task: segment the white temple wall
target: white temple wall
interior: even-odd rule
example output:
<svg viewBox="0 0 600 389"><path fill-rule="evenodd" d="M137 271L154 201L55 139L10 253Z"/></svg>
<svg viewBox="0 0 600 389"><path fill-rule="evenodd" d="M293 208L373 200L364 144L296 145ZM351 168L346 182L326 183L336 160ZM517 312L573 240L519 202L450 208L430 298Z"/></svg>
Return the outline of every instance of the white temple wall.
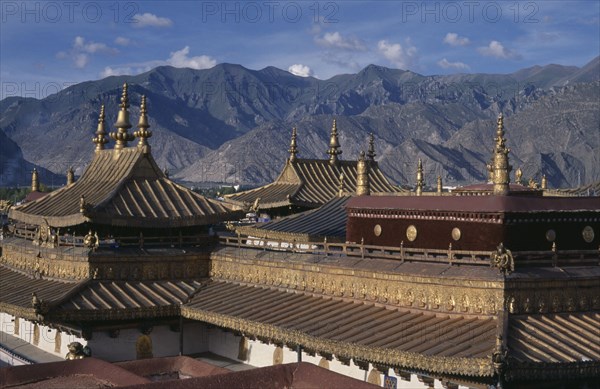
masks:
<svg viewBox="0 0 600 389"><path fill-rule="evenodd" d="M68 351L67 345L71 342L79 342L85 345L87 341L76 336L61 332L60 337L60 349L56 353L56 338L58 330L42 325L38 325L39 337L37 346L34 343L34 332L35 324L30 321L21 318L18 320L19 328L18 333L15 333L15 325L16 321L14 316L1 312L0 315L1 330L5 333L21 339L37 347L42 350L54 355L64 358Z"/></svg>
<svg viewBox="0 0 600 389"><path fill-rule="evenodd" d="M224 331L217 328L212 328L207 331L208 337L208 351L234 360L238 360L239 346L241 337L237 336L230 332ZM243 362L253 366L260 367L273 366L273 361L274 353L277 346L273 344L266 344L259 341L248 339L248 359ZM351 361L349 365L345 365L334 357L329 363L329 370L366 382L369 374L374 367L371 363L367 371L361 369ZM420 381L416 375L412 374L409 381L404 380L400 377L395 375L393 369L389 369L388 375L397 378L397 389L428 389L430 386ZM283 359L282 363L292 363L298 361L298 355L296 350L291 350L285 346L282 348L283 354ZM302 351L302 361L318 365L323 358L318 355L312 356ZM439 389L444 388L441 381L436 379L434 382L434 388ZM383 386L384 380L384 375L380 373L380 381ZM459 388L466 388L459 385Z"/></svg>
<svg viewBox="0 0 600 389"><path fill-rule="evenodd" d="M92 334L92 338L88 340L62 332L60 334L60 349L56 352L56 339L58 330L42 325L38 325L39 331L39 339L37 345L34 344L34 330L35 324L25 319L18 319L19 331L15 335L15 317L0 311L0 327L2 332L19 338L33 345L42 350L59 357L64 358L69 351L68 344L72 342L78 342L85 346L89 346L92 352L92 356L109 361L119 361L137 359L136 344L141 334L140 329L124 329L119 331L119 335L113 339L107 331L97 331ZM172 331L168 325L155 326L149 335L152 341L152 353L154 357L175 356L179 355L179 342L180 336L179 332ZM184 354L193 354L208 351L207 329L201 322L184 323ZM2 361L10 357L3 355ZM11 357L16 363L20 362Z"/></svg>
<svg viewBox="0 0 600 389"><path fill-rule="evenodd" d="M91 350L94 357L103 359L111 362L127 360L135 360L137 356L136 344L142 334L138 328L120 330L118 336L114 338L110 337L108 331L104 331L94 332L91 340L87 343ZM152 341L152 353L153 357L179 356L180 346L180 332L172 331L168 325L162 325L160 326L154 326L148 335ZM208 351L208 344L206 336L206 328L200 323L184 323L184 354L192 354Z"/></svg>

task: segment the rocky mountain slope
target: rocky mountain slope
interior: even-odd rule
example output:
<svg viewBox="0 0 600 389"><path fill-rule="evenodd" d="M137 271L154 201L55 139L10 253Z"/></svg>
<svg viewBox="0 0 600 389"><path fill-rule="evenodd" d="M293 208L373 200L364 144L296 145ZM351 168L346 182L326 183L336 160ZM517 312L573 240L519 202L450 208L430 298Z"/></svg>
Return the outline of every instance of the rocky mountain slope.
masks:
<svg viewBox="0 0 600 389"><path fill-rule="evenodd" d="M554 188L599 181L600 119L600 65L597 57L582 68L556 65L538 66L503 75L483 74L462 74L443 76L424 76L412 72L371 65L356 74L339 75L327 80L298 77L272 66L255 72L238 65L222 64L206 70L160 67L136 76L119 76L78 84L42 100L12 97L0 101L0 128L13 143L4 142L3 156L19 147L24 159L61 175L72 164L79 175L92 156L92 139L100 104L106 104L108 128L115 121L120 87L124 81L130 83L131 119L136 124L140 94L146 94L153 137L150 141L158 163L171 171L177 179L190 182L213 181L255 185L270 181L277 175L286 158L291 128L297 126L300 156L324 158L332 119L337 118L344 158L353 159L365 148L368 132L374 132L378 157L383 170L400 184L412 184L417 158L424 159L427 184L433 185L439 173L449 185L483 180L491 149L495 116L504 112L513 165L522 167L526 177L546 175ZM16 178L4 175L3 182L12 184Z"/></svg>

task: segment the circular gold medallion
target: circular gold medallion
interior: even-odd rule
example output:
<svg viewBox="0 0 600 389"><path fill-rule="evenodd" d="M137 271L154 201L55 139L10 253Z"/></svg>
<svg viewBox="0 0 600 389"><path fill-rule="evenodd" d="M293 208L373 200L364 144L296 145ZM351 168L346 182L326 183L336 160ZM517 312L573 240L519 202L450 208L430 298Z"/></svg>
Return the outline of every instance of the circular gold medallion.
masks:
<svg viewBox="0 0 600 389"><path fill-rule="evenodd" d="M376 226L375 224L374 231L374 235L376 236L380 236L382 232L382 229L380 225L378 223Z"/></svg>
<svg viewBox="0 0 600 389"><path fill-rule="evenodd" d="M585 242L590 243L594 240L595 234L593 228L590 226L586 226L582 231L582 235Z"/></svg>
<svg viewBox="0 0 600 389"><path fill-rule="evenodd" d="M406 233L407 239L412 242L413 241L416 239L417 235L417 230L415 226L413 225L411 225L407 228Z"/></svg>
<svg viewBox="0 0 600 389"><path fill-rule="evenodd" d="M453 228L451 233L452 237L455 241L458 241L461 237L461 230L459 228L455 227L456 228Z"/></svg>
<svg viewBox="0 0 600 389"><path fill-rule="evenodd" d="M545 236L547 241L550 242L554 242L556 238L556 232L552 229L547 230L547 231Z"/></svg>

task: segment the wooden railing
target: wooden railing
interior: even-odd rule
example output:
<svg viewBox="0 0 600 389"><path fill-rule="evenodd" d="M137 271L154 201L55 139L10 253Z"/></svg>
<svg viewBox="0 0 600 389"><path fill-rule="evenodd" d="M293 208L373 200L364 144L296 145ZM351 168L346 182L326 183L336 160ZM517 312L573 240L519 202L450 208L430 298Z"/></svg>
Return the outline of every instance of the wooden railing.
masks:
<svg viewBox="0 0 600 389"><path fill-rule="evenodd" d="M429 249L407 248L402 246L398 247L381 246L352 243L305 242L299 242L276 239L268 239L239 236L220 236L219 241L222 245L235 247L310 254L330 256L342 256L366 258L392 259L402 261L429 262L455 264L490 265L490 261L493 251L470 251L447 249L449 250Z"/></svg>
<svg viewBox="0 0 600 389"><path fill-rule="evenodd" d="M240 236L219 236L219 243L226 246L231 246L239 248L258 249L266 251L280 251L330 256L342 256L379 259L390 259L405 262L421 262L455 264L482 265L491 266L495 251L477 251L453 250L450 246L447 250L399 247L380 246L350 243L306 242L299 242L286 240ZM512 252L516 266L547 266L600 265L600 249L598 250L525 251Z"/></svg>

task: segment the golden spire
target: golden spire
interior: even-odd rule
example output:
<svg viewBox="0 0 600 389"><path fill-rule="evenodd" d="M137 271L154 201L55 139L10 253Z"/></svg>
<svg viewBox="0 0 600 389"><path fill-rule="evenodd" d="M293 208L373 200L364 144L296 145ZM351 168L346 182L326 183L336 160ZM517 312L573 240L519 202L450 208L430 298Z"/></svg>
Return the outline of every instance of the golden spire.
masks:
<svg viewBox="0 0 600 389"><path fill-rule="evenodd" d="M365 195L370 195L370 187L368 171L368 165L365 160L365 155L364 151L361 151L359 157L357 164L357 186L356 193L358 196Z"/></svg>
<svg viewBox="0 0 600 389"><path fill-rule="evenodd" d="M115 146L115 150L119 150L127 147L127 142L134 140L133 134L128 133L128 129L132 127L132 126L129 120L129 101L127 91L128 87L126 83L123 86L123 90L121 100L120 108L115 126L117 128L117 132L111 132L109 136L116 141Z"/></svg>
<svg viewBox="0 0 600 389"><path fill-rule="evenodd" d="M375 134L371 133L369 135L369 145L367 153L367 156L370 161L374 161L376 156L374 144L374 135Z"/></svg>
<svg viewBox="0 0 600 389"><path fill-rule="evenodd" d="M341 197L343 196L344 188L344 174L342 173L340 173L338 180L339 180L338 187L338 196Z"/></svg>
<svg viewBox="0 0 600 389"><path fill-rule="evenodd" d="M547 179L545 173L542 177L541 184L541 189L547 189Z"/></svg>
<svg viewBox="0 0 600 389"><path fill-rule="evenodd" d="M39 180L38 173L36 168L34 168L32 172L32 177L31 192L34 192L39 191Z"/></svg>
<svg viewBox="0 0 600 389"><path fill-rule="evenodd" d="M330 156L329 160L330 164L338 164L338 157L342 152L342 150L337 150L340 146L338 141L338 137L336 120L334 118L330 138L329 149L326 153Z"/></svg>
<svg viewBox="0 0 600 389"><path fill-rule="evenodd" d="M416 178L417 179L416 186L416 192L417 196L421 196L423 188L424 182L423 173L423 169L422 160L420 159L419 158L418 162Z"/></svg>
<svg viewBox="0 0 600 389"><path fill-rule="evenodd" d="M438 175L437 178L437 194L440 195L442 194L443 190L442 179L441 175Z"/></svg>
<svg viewBox="0 0 600 389"><path fill-rule="evenodd" d="M496 195L508 195L510 179L509 175L512 168L509 164L508 155L510 151L505 145L506 141L504 137L503 114L498 115L497 123L496 142L491 165L487 168L492 171L493 193Z"/></svg>
<svg viewBox="0 0 600 389"><path fill-rule="evenodd" d="M72 167L71 165L67 171L67 185L69 185L73 184L75 180L74 177L74 172Z"/></svg>
<svg viewBox="0 0 600 389"><path fill-rule="evenodd" d="M147 112L146 105L146 96L142 95L141 99L140 112L139 122L137 126L139 131L134 132L134 136L139 138L138 148L142 148L147 146L149 147L147 140L149 138L152 136L152 131L148 130L150 126L148 122Z"/></svg>
<svg viewBox="0 0 600 389"><path fill-rule="evenodd" d="M92 140L96 145L95 151L103 150L106 143L108 143L108 139L106 137L107 134L105 130L105 106L101 104L101 108L98 120L98 124L97 128L96 135Z"/></svg>
<svg viewBox="0 0 600 389"><path fill-rule="evenodd" d="M290 154L290 159L289 157L290 162L294 162L296 161L297 147L297 140L296 142L297 136L297 130L295 126L292 131L291 141L290 143L290 147L288 151Z"/></svg>

